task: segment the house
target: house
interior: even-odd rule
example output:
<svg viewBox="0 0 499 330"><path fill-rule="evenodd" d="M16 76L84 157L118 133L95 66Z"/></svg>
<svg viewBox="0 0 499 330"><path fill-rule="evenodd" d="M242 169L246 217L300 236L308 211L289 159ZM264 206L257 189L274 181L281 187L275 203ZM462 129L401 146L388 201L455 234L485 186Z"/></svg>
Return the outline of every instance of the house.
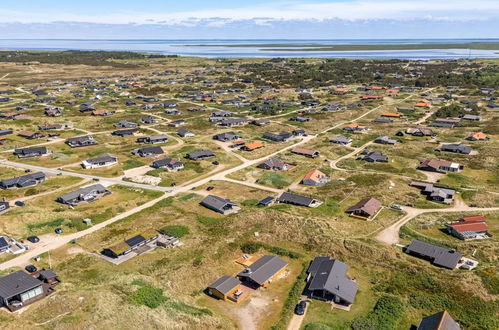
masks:
<svg viewBox="0 0 499 330"><path fill-rule="evenodd" d="M380 116L384 117L393 118L401 118L402 115L398 113L384 113Z"/></svg>
<svg viewBox="0 0 499 330"><path fill-rule="evenodd" d="M208 294L222 300L230 300L236 302L240 301L243 295L243 291L241 291L241 282L237 278L225 275L224 275L208 286L207 289Z"/></svg>
<svg viewBox="0 0 499 330"><path fill-rule="evenodd" d="M44 182L46 178L45 174L42 172L31 173L26 175L15 177L9 179L5 179L0 181L0 188L4 189L17 188L22 188L36 185L40 184Z"/></svg>
<svg viewBox="0 0 499 330"><path fill-rule="evenodd" d="M168 126L173 127L178 127L185 124L186 123L185 120L181 119L180 120L170 121L168 124Z"/></svg>
<svg viewBox="0 0 499 330"><path fill-rule="evenodd" d="M312 150L300 147L294 147L291 152L295 154L296 154L311 158L317 158L320 154L320 152L316 150Z"/></svg>
<svg viewBox="0 0 499 330"><path fill-rule="evenodd" d="M481 132L476 132L478 133L473 133L469 136L466 139L470 141L484 141L489 140L489 138L485 133Z"/></svg>
<svg viewBox="0 0 499 330"><path fill-rule="evenodd" d="M94 145L96 145L99 143L92 137L94 136L83 136L81 137L68 138L64 142L72 148L82 147Z"/></svg>
<svg viewBox="0 0 499 330"><path fill-rule="evenodd" d="M354 123L350 123L352 124L348 124L343 127L343 130L355 132L359 132L366 131L369 129L365 126Z"/></svg>
<svg viewBox="0 0 499 330"><path fill-rule="evenodd" d="M94 116L107 116L111 115L115 113L115 111L110 110L106 110L100 109L102 110L93 110L91 114Z"/></svg>
<svg viewBox="0 0 499 330"><path fill-rule="evenodd" d="M408 128L405 133L408 134L415 136L421 137L422 136L433 136L437 135L430 129L426 128Z"/></svg>
<svg viewBox="0 0 499 330"><path fill-rule="evenodd" d="M265 255L263 256L239 273L237 274L237 278L246 284L253 287L257 288L264 287L268 287L270 283L276 279L282 274L283 274L288 264L287 262L276 256Z"/></svg>
<svg viewBox="0 0 499 330"><path fill-rule="evenodd" d="M158 136L142 137L138 138L137 141L139 143L158 144L164 143L168 142L168 136L164 135L156 135Z"/></svg>
<svg viewBox="0 0 499 330"><path fill-rule="evenodd" d="M24 131L20 131L17 135L24 138L32 140L32 139L36 139L44 137L41 133L37 132L28 131L26 130L22 130Z"/></svg>
<svg viewBox="0 0 499 330"><path fill-rule="evenodd" d="M472 148L463 144L443 144L443 145L436 149L436 151L445 152L449 152L463 154L469 154L472 152Z"/></svg>
<svg viewBox="0 0 499 330"><path fill-rule="evenodd" d="M241 138L234 132L225 132L227 133L222 133L214 135L213 138L214 140L223 141L221 142L233 141Z"/></svg>
<svg viewBox="0 0 499 330"><path fill-rule="evenodd" d="M223 119L219 121L219 126L225 127L229 127L242 126L248 124L248 119L244 118L226 118L228 119Z"/></svg>
<svg viewBox="0 0 499 330"><path fill-rule="evenodd" d="M250 123L256 126L264 126L269 124L270 122L270 120L266 119L260 119L256 120L250 121L252 122Z"/></svg>
<svg viewBox="0 0 499 330"><path fill-rule="evenodd" d="M492 235L488 231L489 229L485 221L486 220L484 216L469 216L461 218L456 221L445 224L449 233L450 234L460 239L465 240L483 239L490 238Z"/></svg>
<svg viewBox="0 0 499 330"><path fill-rule="evenodd" d="M134 136L134 133L138 130L134 128L131 129L128 129L113 131L111 134L115 136L123 137Z"/></svg>
<svg viewBox="0 0 499 330"><path fill-rule="evenodd" d="M114 127L119 128L136 128L138 125L135 123L124 120L120 120L119 122L114 124Z"/></svg>
<svg viewBox="0 0 499 330"><path fill-rule="evenodd" d="M104 154L98 157L89 159L82 162L82 167L86 169L91 169L110 166L114 165L118 163L118 159L117 156L110 154Z"/></svg>
<svg viewBox="0 0 499 330"><path fill-rule="evenodd" d="M388 123L392 123L393 121L392 119L386 118L375 118L373 121L373 122L378 123L383 123L387 124Z"/></svg>
<svg viewBox="0 0 499 330"><path fill-rule="evenodd" d="M128 254L133 251L134 251L159 237L159 232L153 229L148 229L127 239L109 248L105 248L102 252L105 256L115 259Z"/></svg>
<svg viewBox="0 0 499 330"><path fill-rule="evenodd" d="M456 268L458 263L462 257L462 254L452 249L445 248L428 243L417 240L413 240L410 245L405 248L405 252L411 255L428 260L433 264L437 266L452 269Z"/></svg>
<svg viewBox="0 0 499 330"><path fill-rule="evenodd" d="M132 152L132 154L141 156L142 157L147 157L156 156L164 153L163 149L161 147L157 146L152 146L154 147L145 147L134 149Z"/></svg>
<svg viewBox="0 0 499 330"><path fill-rule="evenodd" d="M235 213L240 209L237 204L228 199L227 199L213 195L208 195L200 202L200 206L201 205L216 212L220 213L224 215Z"/></svg>
<svg viewBox="0 0 499 330"><path fill-rule="evenodd" d="M481 121L481 116L477 115L466 114L461 117L462 120L477 121Z"/></svg>
<svg viewBox="0 0 499 330"><path fill-rule="evenodd" d="M299 195L289 192L284 192L275 200L279 203L292 204L292 205L309 207L314 208L319 206L324 203L323 202L312 198Z"/></svg>
<svg viewBox="0 0 499 330"><path fill-rule="evenodd" d="M429 159L422 161L418 167L419 170L421 170L440 173L453 172L458 172L464 168L464 166L457 163L439 159Z"/></svg>
<svg viewBox="0 0 499 330"><path fill-rule="evenodd" d="M186 158L197 161L199 160L203 160L208 158L215 157L215 155L212 151L208 150L199 150L187 154L186 157Z"/></svg>
<svg viewBox="0 0 499 330"><path fill-rule="evenodd" d="M301 129L296 129L291 132L292 136L296 137L301 136L306 136L306 134L305 130ZM286 135L290 133L282 132L279 134L284 134Z"/></svg>
<svg viewBox="0 0 499 330"><path fill-rule="evenodd" d="M339 136L337 136L331 139L330 142L333 143L345 146L350 144L353 140L351 138L341 135Z"/></svg>
<svg viewBox="0 0 499 330"><path fill-rule="evenodd" d="M167 109L163 112L166 114L171 115L179 115L182 113L177 109Z"/></svg>
<svg viewBox="0 0 499 330"><path fill-rule="evenodd" d="M375 143L382 144L393 145L397 143L398 141L387 136L381 136L374 140Z"/></svg>
<svg viewBox="0 0 499 330"><path fill-rule="evenodd" d="M270 206L274 204L275 200L275 198L271 196L268 196L264 198L257 203L258 206Z"/></svg>
<svg viewBox="0 0 499 330"><path fill-rule="evenodd" d="M322 172L316 169L312 169L314 170L309 171L304 177L301 182L301 184L307 185L318 186L322 186L326 184L326 183L330 181L329 177L328 177Z"/></svg>
<svg viewBox="0 0 499 330"><path fill-rule="evenodd" d="M383 96L379 95L364 95L360 97L361 99L361 100L365 101L369 101L382 100L383 98Z"/></svg>
<svg viewBox="0 0 499 330"><path fill-rule="evenodd" d="M415 104L415 107L423 107L427 108L431 107L431 102L428 100L424 99L422 100L421 100Z"/></svg>
<svg viewBox="0 0 499 330"><path fill-rule="evenodd" d="M210 114L210 117L214 118L227 117L231 117L232 115L233 114L229 111L215 111Z"/></svg>
<svg viewBox="0 0 499 330"><path fill-rule="evenodd" d="M348 306L353 304L358 288L357 283L346 275L348 268L346 264L338 260L327 257L316 257L311 263L307 271L307 288L311 298L326 301L334 302L334 303Z"/></svg>
<svg viewBox="0 0 499 330"><path fill-rule="evenodd" d="M153 162L151 166L152 167L157 169L166 167L168 170L172 171L176 171L184 168L184 164L178 159L174 158L165 158Z"/></svg>
<svg viewBox="0 0 499 330"><path fill-rule="evenodd" d="M10 208L10 206L9 202L5 201L0 201L0 212L2 212Z"/></svg>
<svg viewBox="0 0 499 330"><path fill-rule="evenodd" d="M371 152L367 151L364 156L365 157L360 158L360 160L371 162L388 162L388 157L385 155L379 152Z"/></svg>
<svg viewBox="0 0 499 330"><path fill-rule="evenodd" d="M11 129L3 129L5 130L0 130L0 136L3 136L13 134L13 130Z"/></svg>
<svg viewBox="0 0 499 330"><path fill-rule="evenodd" d="M192 137L196 135L192 132L182 128L177 131L177 134L182 137Z"/></svg>
<svg viewBox="0 0 499 330"><path fill-rule="evenodd" d="M247 151L252 151L263 147L263 144L259 141L255 141L244 145L240 148L240 150Z"/></svg>
<svg viewBox="0 0 499 330"><path fill-rule="evenodd" d="M270 140L276 142L285 142L292 138L293 134L288 132L281 132L276 134L274 133L265 132L262 137L265 139Z"/></svg>
<svg viewBox="0 0 499 330"><path fill-rule="evenodd" d="M57 201L63 204L72 205L70 206L75 206L83 202L91 202L97 200L101 197L111 194L111 191L106 188L100 184L94 184L62 195L57 198Z"/></svg>
<svg viewBox="0 0 499 330"><path fill-rule="evenodd" d="M262 163L257 166L259 168L267 170L282 171L286 171L295 166L294 164L287 163L278 158L272 158L266 160Z"/></svg>
<svg viewBox="0 0 499 330"><path fill-rule="evenodd" d="M32 276L23 271L17 271L0 278L0 306L6 306L10 311L14 311L20 308L28 305L36 301L41 299L54 291L53 287L50 285L45 285L43 281Z"/></svg>
<svg viewBox="0 0 499 330"><path fill-rule="evenodd" d="M413 181L409 185L421 189L422 194L427 195L427 198L432 201L441 203L446 204L451 204L455 195L455 190L448 188L434 186L433 184L429 183L421 182L417 181Z"/></svg>
<svg viewBox="0 0 499 330"><path fill-rule="evenodd" d="M416 330L462 330L458 323L454 321L452 317L449 315L447 311L442 311L429 316L423 317Z"/></svg>
<svg viewBox="0 0 499 330"><path fill-rule="evenodd" d="M377 214L380 209L381 209L382 205L380 201L374 198L369 197L361 200L358 203L346 210L346 213L349 213L351 215L367 219Z"/></svg>
<svg viewBox="0 0 499 330"><path fill-rule="evenodd" d="M303 122L309 122L311 119L308 117L298 116L294 116L289 119L290 121Z"/></svg>
<svg viewBox="0 0 499 330"><path fill-rule="evenodd" d="M39 126L39 130L45 131L52 130L62 130L66 127L64 125L60 124L49 124L51 125L47 125Z"/></svg>
<svg viewBox="0 0 499 330"><path fill-rule="evenodd" d="M14 153L12 153L20 158L26 158L44 156L48 155L50 153L46 147L28 147L30 148L25 148L15 149Z"/></svg>
<svg viewBox="0 0 499 330"><path fill-rule="evenodd" d="M141 118L140 121L145 124L152 124L156 123L156 119L154 117L150 116L145 116Z"/></svg>

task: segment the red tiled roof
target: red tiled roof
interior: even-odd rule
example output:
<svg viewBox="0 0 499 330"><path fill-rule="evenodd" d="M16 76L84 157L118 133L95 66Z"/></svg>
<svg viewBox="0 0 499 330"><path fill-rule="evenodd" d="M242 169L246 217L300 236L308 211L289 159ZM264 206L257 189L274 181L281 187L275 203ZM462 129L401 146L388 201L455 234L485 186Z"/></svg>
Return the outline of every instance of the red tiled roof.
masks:
<svg viewBox="0 0 499 330"><path fill-rule="evenodd" d="M484 223L478 222L480 223L459 223L451 224L450 226L457 232L461 233L470 231L475 232L481 232L486 231L490 228Z"/></svg>
<svg viewBox="0 0 499 330"><path fill-rule="evenodd" d="M486 219L486 217L478 215L479 216L468 216L460 218L461 222L467 223L484 222Z"/></svg>

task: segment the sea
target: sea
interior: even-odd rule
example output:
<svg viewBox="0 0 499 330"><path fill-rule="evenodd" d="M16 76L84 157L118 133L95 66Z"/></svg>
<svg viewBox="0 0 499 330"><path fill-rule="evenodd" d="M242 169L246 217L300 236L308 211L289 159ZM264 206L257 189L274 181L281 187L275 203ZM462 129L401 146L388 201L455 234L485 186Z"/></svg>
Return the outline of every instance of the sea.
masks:
<svg viewBox="0 0 499 330"><path fill-rule="evenodd" d="M476 42L491 42L498 43L499 39L347 39L335 40L313 39L256 39L234 40L219 39L159 40L137 39L131 40L115 39L0 39L0 49L17 50L91 50L114 51L125 51L157 53L168 55L191 56L214 58L289 57L338 58L357 58L361 59L370 58L420 59L424 60L437 59L480 58L499 58L499 50L489 50L469 49L465 47L465 43ZM434 43L448 43L453 44L462 43L464 47L453 49L392 50L329 51L304 51L311 45L379 45L402 44L431 44Z"/></svg>

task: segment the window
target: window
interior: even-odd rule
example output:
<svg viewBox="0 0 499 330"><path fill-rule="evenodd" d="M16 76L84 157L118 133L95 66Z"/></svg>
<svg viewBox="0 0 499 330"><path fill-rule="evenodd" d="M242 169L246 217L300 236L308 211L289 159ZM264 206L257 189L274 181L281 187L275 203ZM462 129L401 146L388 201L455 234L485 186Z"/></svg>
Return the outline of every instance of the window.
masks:
<svg viewBox="0 0 499 330"><path fill-rule="evenodd" d="M20 295L21 299L23 302L27 300L35 297L43 293L43 288L40 286L36 288L26 292Z"/></svg>

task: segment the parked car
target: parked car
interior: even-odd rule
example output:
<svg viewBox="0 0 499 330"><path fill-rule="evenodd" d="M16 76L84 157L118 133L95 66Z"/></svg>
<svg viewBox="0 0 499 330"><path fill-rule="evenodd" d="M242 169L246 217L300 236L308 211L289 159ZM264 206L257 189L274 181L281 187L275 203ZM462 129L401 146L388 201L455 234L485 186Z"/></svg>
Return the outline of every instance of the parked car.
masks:
<svg viewBox="0 0 499 330"><path fill-rule="evenodd" d="M212 164L215 165L219 165L219 162L217 161L213 161Z"/></svg>
<svg viewBox="0 0 499 330"><path fill-rule="evenodd" d="M398 210L402 210L401 206L396 204L394 204L390 207L393 209Z"/></svg>
<svg viewBox="0 0 499 330"><path fill-rule="evenodd" d="M205 189L208 191L210 191L214 189L214 187L213 186L209 186Z"/></svg>
<svg viewBox="0 0 499 330"><path fill-rule="evenodd" d="M477 204L470 204L469 207L477 207Z"/></svg>
<svg viewBox="0 0 499 330"><path fill-rule="evenodd" d="M37 271L37 267L31 264L29 266L28 264L25 268L25 270L29 272L29 273L33 273Z"/></svg>
<svg viewBox="0 0 499 330"><path fill-rule="evenodd" d="M63 233L63 229L59 227L55 229L55 233L58 234L62 234Z"/></svg>
<svg viewBox="0 0 499 330"><path fill-rule="evenodd" d="M23 172L28 173L32 171L29 169L27 169Z"/></svg>
<svg viewBox="0 0 499 330"><path fill-rule="evenodd" d="M296 305L295 310L295 314L300 315L304 315L306 307L306 303L305 301L301 301Z"/></svg>
<svg viewBox="0 0 499 330"><path fill-rule="evenodd" d="M25 206L25 203L21 201L16 201L14 204L17 206L21 207Z"/></svg>
<svg viewBox="0 0 499 330"><path fill-rule="evenodd" d="M31 242L32 243L38 243L40 240L38 236L31 236L27 237L27 240Z"/></svg>
<svg viewBox="0 0 499 330"><path fill-rule="evenodd" d="M406 205L406 206L411 207L415 206L414 205L410 203L409 203L407 204Z"/></svg>

